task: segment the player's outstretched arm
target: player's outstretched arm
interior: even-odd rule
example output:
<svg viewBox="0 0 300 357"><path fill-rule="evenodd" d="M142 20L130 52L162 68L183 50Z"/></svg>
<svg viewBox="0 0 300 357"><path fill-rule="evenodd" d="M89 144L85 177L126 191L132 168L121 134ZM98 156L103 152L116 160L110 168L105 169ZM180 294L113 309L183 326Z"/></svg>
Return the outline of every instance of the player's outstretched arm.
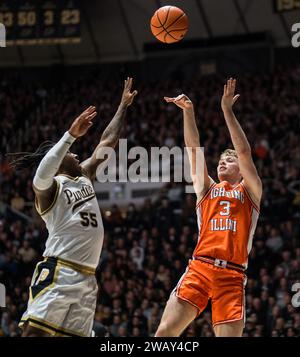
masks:
<svg viewBox="0 0 300 357"><path fill-rule="evenodd" d="M248 190L254 202L259 206L262 194L262 184L253 161L251 152L251 148L245 134L238 121L233 111L233 106L239 97L239 94L235 95L236 81L235 79L230 78L224 86L224 90L222 98L221 105L234 148L237 153L238 157L240 170L243 180L245 186Z"/></svg>
<svg viewBox="0 0 300 357"><path fill-rule="evenodd" d="M191 177L193 181L194 189L197 196L197 201L200 201L211 185L214 181L210 177L208 174L205 158L203 152L200 148L200 139L198 129L196 123L194 111L194 107L192 102L184 93L174 98L165 97L166 102L175 104L183 110L184 126L184 135L185 145L187 148L190 163L191 171Z"/></svg>
<svg viewBox="0 0 300 357"><path fill-rule="evenodd" d="M56 190L56 182L54 178L63 160L69 149L73 143L78 137L83 136L92 125L92 121L96 114L95 107L91 106L81 114L74 120L70 128L63 136L48 152L44 157L40 163L36 171L33 181L33 188L39 197L41 195L46 195L50 194Z"/></svg>
<svg viewBox="0 0 300 357"><path fill-rule="evenodd" d="M133 102L134 98L137 94L136 90L132 91L132 87L133 79L128 77L124 82L124 88L120 104L117 111L109 124L104 131L102 135L99 143L93 153L91 157L81 163L81 166L84 170L87 175L93 180L95 177L97 168L101 163L108 159L99 159L105 156L100 152L105 148L109 147L114 149L118 143L126 114L127 109Z"/></svg>

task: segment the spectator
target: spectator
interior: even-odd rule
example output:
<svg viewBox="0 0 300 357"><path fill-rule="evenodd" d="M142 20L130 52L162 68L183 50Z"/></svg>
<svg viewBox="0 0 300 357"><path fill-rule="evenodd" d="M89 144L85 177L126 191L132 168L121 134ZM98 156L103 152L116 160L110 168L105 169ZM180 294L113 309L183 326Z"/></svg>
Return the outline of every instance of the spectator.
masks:
<svg viewBox="0 0 300 357"><path fill-rule="evenodd" d="M27 264L34 261L37 257L37 252L33 249L28 240L24 240L21 247L18 252L21 257L22 261L26 264Z"/></svg>
<svg viewBox="0 0 300 357"><path fill-rule="evenodd" d="M268 248L269 248L275 253L279 252L283 245L283 242L278 230L279 229L273 228L272 227L270 236L267 240L266 244Z"/></svg>
<svg viewBox="0 0 300 357"><path fill-rule="evenodd" d="M140 246L139 246L137 241L133 241L133 246L130 251L130 256L132 260L136 265L139 270L141 270L143 266L144 258L144 249Z"/></svg>

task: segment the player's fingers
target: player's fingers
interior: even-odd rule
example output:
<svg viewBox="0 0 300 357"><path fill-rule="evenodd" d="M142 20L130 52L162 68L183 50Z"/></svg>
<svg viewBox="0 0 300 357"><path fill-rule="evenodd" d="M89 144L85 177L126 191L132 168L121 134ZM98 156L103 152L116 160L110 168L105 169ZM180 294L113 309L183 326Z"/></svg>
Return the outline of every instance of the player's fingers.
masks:
<svg viewBox="0 0 300 357"><path fill-rule="evenodd" d="M90 106L82 113L87 113L91 112L93 108L96 108L94 106Z"/></svg>
<svg viewBox="0 0 300 357"><path fill-rule="evenodd" d="M87 122L86 122L83 127L85 129L86 129L90 128L93 124L93 122L91 121Z"/></svg>
<svg viewBox="0 0 300 357"><path fill-rule="evenodd" d="M231 77L227 82L227 88L230 92L231 88Z"/></svg>
<svg viewBox="0 0 300 357"><path fill-rule="evenodd" d="M126 82L126 89L129 90L130 90L132 82L130 77L127 77Z"/></svg>
<svg viewBox="0 0 300 357"><path fill-rule="evenodd" d="M176 99L175 97L174 103L178 103L178 102L182 101L183 97L177 97Z"/></svg>
<svg viewBox="0 0 300 357"><path fill-rule="evenodd" d="M89 107L83 111L79 116L79 119L81 119L88 113L88 109L91 107Z"/></svg>
<svg viewBox="0 0 300 357"><path fill-rule="evenodd" d="M176 100L180 100L186 96L184 94L180 94L180 95L176 97Z"/></svg>
<svg viewBox="0 0 300 357"><path fill-rule="evenodd" d="M86 123L83 129L85 130L86 133L87 131L93 124L92 122L87 122L89 123Z"/></svg>
<svg viewBox="0 0 300 357"><path fill-rule="evenodd" d="M234 96L233 100L233 104L239 99L240 95L238 94Z"/></svg>
<svg viewBox="0 0 300 357"><path fill-rule="evenodd" d="M130 76L128 79L128 90L131 90L133 82L133 80Z"/></svg>
<svg viewBox="0 0 300 357"><path fill-rule="evenodd" d="M233 92L235 92L236 86L236 79L233 79L232 84L232 88Z"/></svg>
<svg viewBox="0 0 300 357"><path fill-rule="evenodd" d="M233 93L235 89L236 80L233 78L232 77L231 84L231 86Z"/></svg>
<svg viewBox="0 0 300 357"><path fill-rule="evenodd" d="M174 102L175 98L168 97L164 97L164 100L169 103L172 102Z"/></svg>
<svg viewBox="0 0 300 357"><path fill-rule="evenodd" d="M96 110L95 106L91 106L89 107L80 115L80 119L83 120L90 114L94 112Z"/></svg>
<svg viewBox="0 0 300 357"><path fill-rule="evenodd" d="M79 120L81 122L88 120L89 115L94 114L92 113L96 113L94 111L91 111L87 112L83 114L80 115Z"/></svg>
<svg viewBox="0 0 300 357"><path fill-rule="evenodd" d="M225 83L224 88L223 94L226 95L227 93L227 86Z"/></svg>
<svg viewBox="0 0 300 357"><path fill-rule="evenodd" d="M94 107L90 110L89 111L87 114L88 116L93 114L96 113L97 113L96 110L96 108Z"/></svg>
<svg viewBox="0 0 300 357"><path fill-rule="evenodd" d="M234 93L234 82L232 78L230 78L230 86L229 90L231 95L235 94Z"/></svg>
<svg viewBox="0 0 300 357"><path fill-rule="evenodd" d="M132 97L134 98L138 93L137 89L136 91L135 89L132 93Z"/></svg>
<svg viewBox="0 0 300 357"><path fill-rule="evenodd" d="M92 114L88 115L86 119L89 121L90 121L95 118L95 117L97 114L97 112L93 112Z"/></svg>
<svg viewBox="0 0 300 357"><path fill-rule="evenodd" d="M95 112L91 114L85 116L81 121L84 125L88 122L94 119L94 118L97 114L97 112Z"/></svg>
<svg viewBox="0 0 300 357"><path fill-rule="evenodd" d="M225 85L225 95L228 95L229 93L229 80L228 80Z"/></svg>

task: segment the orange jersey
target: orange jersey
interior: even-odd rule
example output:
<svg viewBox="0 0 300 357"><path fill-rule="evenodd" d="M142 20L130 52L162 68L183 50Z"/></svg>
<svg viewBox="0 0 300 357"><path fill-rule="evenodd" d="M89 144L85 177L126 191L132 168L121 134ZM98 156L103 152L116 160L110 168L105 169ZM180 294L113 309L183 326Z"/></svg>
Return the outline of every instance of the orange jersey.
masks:
<svg viewBox="0 0 300 357"><path fill-rule="evenodd" d="M207 256L227 261L247 267L248 257L252 247L253 237L259 214L259 210L252 201L249 194L242 182L233 188L226 180L219 183L214 183L196 207L197 213L199 232L198 241L194 253L194 257Z"/></svg>

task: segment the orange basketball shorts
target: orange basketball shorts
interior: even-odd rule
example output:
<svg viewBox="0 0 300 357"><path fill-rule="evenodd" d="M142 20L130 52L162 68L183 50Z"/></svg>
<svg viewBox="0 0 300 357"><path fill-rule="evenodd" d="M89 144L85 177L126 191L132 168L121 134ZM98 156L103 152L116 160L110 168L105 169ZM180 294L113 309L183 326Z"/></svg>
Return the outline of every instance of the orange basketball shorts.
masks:
<svg viewBox="0 0 300 357"><path fill-rule="evenodd" d="M231 322L245 319L245 296L244 291L246 283L246 278L245 274L231 269L218 267L202 261L196 260L190 260L186 271L179 281L174 291L177 297L190 303L198 309L198 316L206 307L209 300L211 300L212 312L212 320L213 326L218 324Z"/></svg>

